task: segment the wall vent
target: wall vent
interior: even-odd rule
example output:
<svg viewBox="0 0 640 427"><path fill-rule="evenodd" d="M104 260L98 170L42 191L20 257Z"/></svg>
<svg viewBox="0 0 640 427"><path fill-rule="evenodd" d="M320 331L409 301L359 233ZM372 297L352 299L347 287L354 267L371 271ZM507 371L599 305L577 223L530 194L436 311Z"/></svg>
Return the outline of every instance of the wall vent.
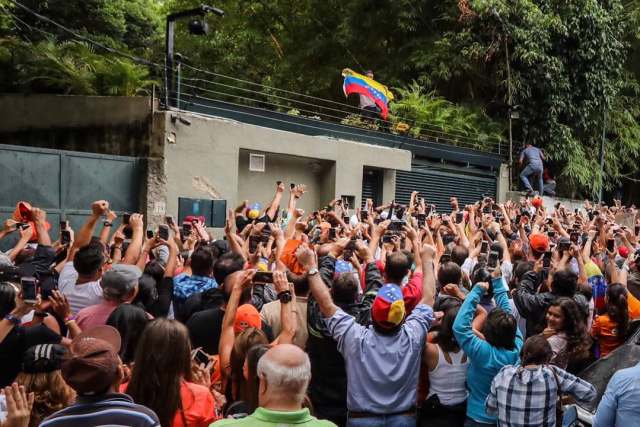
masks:
<svg viewBox="0 0 640 427"><path fill-rule="evenodd" d="M249 154L249 170L252 172L265 172L265 155L261 154Z"/></svg>

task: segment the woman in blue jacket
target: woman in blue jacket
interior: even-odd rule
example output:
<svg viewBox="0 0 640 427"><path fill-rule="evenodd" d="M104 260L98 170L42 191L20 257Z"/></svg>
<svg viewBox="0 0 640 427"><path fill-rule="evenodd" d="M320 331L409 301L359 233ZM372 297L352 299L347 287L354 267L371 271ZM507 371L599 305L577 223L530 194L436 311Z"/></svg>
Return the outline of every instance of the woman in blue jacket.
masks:
<svg viewBox="0 0 640 427"><path fill-rule="evenodd" d="M465 422L465 427L496 425L496 417L486 412L484 402L490 391L490 387L493 379L503 366L516 364L519 360L519 353L523 344L523 339L511 310L507 294L508 288L501 275L499 265L491 274L481 262L476 267L472 276L472 280L475 285L465 299L453 326L453 331L457 341L467 356L470 362L467 373L467 386L469 394L467 402L467 418ZM486 294L492 294L497 306L489 313L482 330L484 340L475 335L472 329L472 322L480 299Z"/></svg>

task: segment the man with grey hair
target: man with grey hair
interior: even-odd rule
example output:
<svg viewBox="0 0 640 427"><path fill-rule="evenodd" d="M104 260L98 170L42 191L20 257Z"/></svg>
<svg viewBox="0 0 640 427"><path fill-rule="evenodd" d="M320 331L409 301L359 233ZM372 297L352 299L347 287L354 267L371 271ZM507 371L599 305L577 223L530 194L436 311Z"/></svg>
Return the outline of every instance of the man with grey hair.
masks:
<svg viewBox="0 0 640 427"><path fill-rule="evenodd" d="M125 264L115 264L110 270L103 274L101 284L103 295L103 300L101 303L89 306L84 308L79 311L75 319L79 327L83 330L97 326L104 325L112 312L120 305L124 303L129 303L136 297L138 290L138 281L142 274L141 270L137 266ZM67 322L73 319L73 317L64 320Z"/></svg>
<svg viewBox="0 0 640 427"><path fill-rule="evenodd" d="M218 427L225 426L273 427L287 425L318 427L327 427L336 425L328 421L319 420L310 415L309 410L302 407L302 405L311 376L310 362L307 354L297 346L289 344L274 345L258 362L257 371L260 382L258 399L259 406L254 413L242 419L236 420L226 419L215 422L212 426Z"/></svg>

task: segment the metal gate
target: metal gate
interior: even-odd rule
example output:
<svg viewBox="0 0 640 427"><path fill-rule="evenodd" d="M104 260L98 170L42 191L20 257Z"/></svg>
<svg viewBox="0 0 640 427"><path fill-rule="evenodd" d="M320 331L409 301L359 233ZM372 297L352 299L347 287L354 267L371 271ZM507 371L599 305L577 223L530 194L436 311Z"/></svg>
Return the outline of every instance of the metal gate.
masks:
<svg viewBox="0 0 640 427"><path fill-rule="evenodd" d="M413 163L411 171L396 171L396 199L398 203L408 204L412 191L418 191L428 202L436 205L442 213L450 211L450 196L456 196L461 206L475 202L484 196L495 198L497 183L497 176L489 171L471 170L467 168L437 165L426 163Z"/></svg>
<svg viewBox="0 0 640 427"><path fill-rule="evenodd" d="M76 232L89 214L91 202L100 199L109 200L111 209L117 212L135 212L140 210L141 176L141 163L138 158L4 145L0 145L0 218L2 222L11 217L18 201L26 201L47 211L47 220L52 226L50 233L53 241L58 239L60 219L67 219ZM17 238L17 233L0 241L0 247L4 250L13 246Z"/></svg>
<svg viewBox="0 0 640 427"><path fill-rule="evenodd" d="M380 206L382 203L382 191L383 183L382 170L368 168L364 168L363 172L362 193L361 200L362 198L362 206L364 207L367 199L373 199L373 206Z"/></svg>

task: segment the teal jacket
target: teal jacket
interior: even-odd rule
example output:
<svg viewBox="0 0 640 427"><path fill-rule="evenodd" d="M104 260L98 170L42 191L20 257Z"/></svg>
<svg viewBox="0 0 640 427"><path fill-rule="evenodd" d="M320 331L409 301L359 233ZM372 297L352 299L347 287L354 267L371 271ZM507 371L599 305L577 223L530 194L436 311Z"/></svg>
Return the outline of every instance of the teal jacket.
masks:
<svg viewBox="0 0 640 427"><path fill-rule="evenodd" d="M519 354L523 344L523 338L521 332L516 327L515 347L511 350L495 347L475 335L472 330L472 323L477 306L485 290L476 285L467 296L462 305L453 326L454 335L457 341L469 359L469 366L467 372L467 387L469 394L467 402L467 416L475 421L485 423L496 423L496 417L486 413L484 403L490 391L490 387L493 379L503 366L517 364L519 360ZM496 307L512 314L507 293L507 288L502 277L493 279L492 285Z"/></svg>

